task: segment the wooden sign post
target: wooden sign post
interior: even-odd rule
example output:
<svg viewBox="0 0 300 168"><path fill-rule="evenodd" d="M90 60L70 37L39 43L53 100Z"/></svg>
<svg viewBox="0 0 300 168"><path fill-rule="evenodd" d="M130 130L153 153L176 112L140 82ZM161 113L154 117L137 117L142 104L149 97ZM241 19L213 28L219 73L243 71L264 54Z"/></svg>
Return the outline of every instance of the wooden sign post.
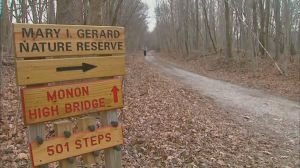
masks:
<svg viewBox="0 0 300 168"><path fill-rule="evenodd" d="M14 24L14 38L16 58L16 64L17 84L26 87L21 89L22 105L24 122L28 127L30 146L30 150L33 168L41 165L45 166L49 163L59 161L61 167L76 167L76 156L82 155L85 164L92 164L96 162L95 151L104 150L105 156L105 167L110 168L116 168L121 167L121 154L119 145L123 144L123 139L122 126L118 123L117 110L115 110L123 107L123 99L122 78L117 78L114 76L121 76L125 75L125 61L124 57L125 51L125 36L123 27L103 26L59 25ZM56 137L49 139L45 139L44 122L50 122L54 121ZM102 127L98 128L95 125L96 119L88 115L101 112L100 120ZM83 115L86 116L78 120L77 126L73 126L73 123L68 120L69 117L79 117Z"/></svg>

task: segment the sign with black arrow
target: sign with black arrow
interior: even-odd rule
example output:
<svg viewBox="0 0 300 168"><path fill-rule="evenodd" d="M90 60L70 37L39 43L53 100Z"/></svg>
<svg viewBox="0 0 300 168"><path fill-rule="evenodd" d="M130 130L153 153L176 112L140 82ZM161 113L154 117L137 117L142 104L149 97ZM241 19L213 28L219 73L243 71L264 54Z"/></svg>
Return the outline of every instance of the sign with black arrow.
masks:
<svg viewBox="0 0 300 168"><path fill-rule="evenodd" d="M86 72L93 69L97 67L97 66L90 64L86 63L82 63L82 65L80 66L76 66L60 67L56 68L57 73L58 72L71 71L79 70L85 72Z"/></svg>
<svg viewBox="0 0 300 168"><path fill-rule="evenodd" d="M93 78L102 77L117 76L121 76L125 74L125 56L112 56L110 57L85 57L84 59L80 58L58 59L34 60L23 60L17 62L17 79L18 85L25 85L40 84L45 83L62 81L71 80Z"/></svg>
<svg viewBox="0 0 300 168"><path fill-rule="evenodd" d="M21 89L24 123L28 125L40 123L35 127L28 127L29 131L35 135L44 134L40 130L43 122L58 120L70 117L86 115L101 112L101 122L105 127L101 129L93 130L93 132L85 131L81 132L77 135L69 132L68 138L59 136L45 141L42 145L35 141L36 137L30 135L30 150L33 167L68 158L81 155L94 158L91 153L103 149L105 154L105 167L121 167L121 155L120 150L116 150L123 141L122 129L120 125L118 127L117 109L123 108L123 90L122 88L123 80L120 76L125 75L125 52L126 48L125 41L124 27L108 26L59 25L35 24L13 24L15 54L16 58L16 71L17 85L26 87ZM59 131L65 131L66 125L62 122L57 122L56 124ZM94 123L85 119L87 125ZM95 138L98 138L99 143L95 144ZM86 139L90 139L89 144L85 143ZM105 141L104 145L101 141Z"/></svg>

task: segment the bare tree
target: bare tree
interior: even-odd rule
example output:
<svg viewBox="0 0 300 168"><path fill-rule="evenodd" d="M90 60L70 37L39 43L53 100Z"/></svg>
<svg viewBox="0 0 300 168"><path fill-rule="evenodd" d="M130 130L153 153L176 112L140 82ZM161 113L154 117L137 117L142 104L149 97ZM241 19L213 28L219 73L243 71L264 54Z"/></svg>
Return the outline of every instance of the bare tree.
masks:
<svg viewBox="0 0 300 168"><path fill-rule="evenodd" d="M252 0L252 5L251 3L252 9L252 20L253 32L252 36L254 36L255 37L251 38L252 40L253 60L252 58L253 64L253 73L255 77L256 75L257 63L258 47L258 43L261 43L260 47L263 47L263 43L261 41L257 42L256 37L258 37L258 29L257 12L257 7L256 9L257 5L256 2L257 2L256 0Z"/></svg>
<svg viewBox="0 0 300 168"><path fill-rule="evenodd" d="M31 8L32 16L33 19L32 20L33 23L38 23L38 18L37 14L38 16L37 7L37 0L28 0L30 8Z"/></svg>
<svg viewBox="0 0 300 168"><path fill-rule="evenodd" d="M282 59L283 61L283 69L285 74L287 74L288 68L287 70L287 66L290 56L290 44L291 42L290 37L291 33L290 16L290 0L285 0L283 1L284 11L284 17L285 21L284 26L284 32L285 36L284 45L284 54Z"/></svg>
<svg viewBox="0 0 300 168"><path fill-rule="evenodd" d="M199 47L199 0L195 0L195 6L196 20L196 35L195 44L195 48L198 49Z"/></svg>
<svg viewBox="0 0 300 168"><path fill-rule="evenodd" d="M104 4L103 0L90 0L89 2L89 6L87 7L88 9L87 24L91 24L93 23L95 25L102 25L102 16L103 4Z"/></svg>
<svg viewBox="0 0 300 168"><path fill-rule="evenodd" d="M111 25L115 26L117 23L118 15L122 5L123 1L124 0L119 0L116 6L115 12L114 12L112 20Z"/></svg>
<svg viewBox="0 0 300 168"><path fill-rule="evenodd" d="M299 56L300 54L300 18L299 16L298 25L298 46Z"/></svg>
<svg viewBox="0 0 300 168"><path fill-rule="evenodd" d="M275 33L276 31L275 40L275 59L278 59L280 54L281 42L281 29L282 31L281 25L280 12L281 14L280 5L281 7L280 2L280 0L274 0L275 10L274 8L275 22L276 26L275 27Z"/></svg>
<svg viewBox="0 0 300 168"><path fill-rule="evenodd" d="M186 17L183 18L184 22L184 24L185 24L183 32L184 32L184 41L185 51L185 55L188 56L190 55L189 37L189 15L182 15ZM184 13L189 13L189 0L186 0Z"/></svg>
<svg viewBox="0 0 300 168"><path fill-rule="evenodd" d="M2 43L3 29L4 24L3 19L3 11L2 13L3 10L2 9L5 2L6 1L2 1L0 5L0 58L2 58L2 54L1 56L2 52L1 53L2 49ZM2 61L1 59L0 62Z"/></svg>
<svg viewBox="0 0 300 168"><path fill-rule="evenodd" d="M231 38L232 33L230 32L232 32L230 19L230 11L228 1L230 0L224 0L225 14L225 20L226 24L225 28L226 32L226 55L227 59L233 58L232 57L232 36Z"/></svg>
<svg viewBox="0 0 300 168"><path fill-rule="evenodd" d="M266 8L265 15L266 13L265 17L266 15L265 22L266 20L265 29L265 47L268 51L269 49L269 33L270 17L270 13L271 15L270 8L271 10L270 4L271 0L266 0Z"/></svg>
<svg viewBox="0 0 300 168"><path fill-rule="evenodd" d="M20 0L21 10L21 22L24 23L28 23L28 10L27 12L28 5L27 4L27 0Z"/></svg>
<svg viewBox="0 0 300 168"><path fill-rule="evenodd" d="M2 50L7 51L8 51L7 46L8 48L7 44L9 44L5 41L8 39L9 35L10 24L9 22L8 11L7 0L3 0L2 3L2 11L0 27L1 28L0 31L0 46L1 44L0 48L2 52Z"/></svg>
<svg viewBox="0 0 300 168"><path fill-rule="evenodd" d="M261 43L260 47L259 48L260 53L263 55L264 55L265 39L265 15L264 0L259 0L259 4L260 18L260 26L259 39ZM254 4L255 6L257 5L255 4ZM256 11L256 6L255 9ZM257 21L257 16L256 19Z"/></svg>
<svg viewBox="0 0 300 168"><path fill-rule="evenodd" d="M49 24L53 24L56 23L55 10L54 0L48 0L48 6L47 17L47 21Z"/></svg>
<svg viewBox="0 0 300 168"><path fill-rule="evenodd" d="M189 55L197 53L204 54L216 53L219 50L221 55L224 47L226 58L230 58L236 50L238 55L241 50L255 61L257 55L266 53L269 57L274 52L275 58L286 61L289 49L295 54L295 44L299 44L296 35L298 27L299 10L299 2L292 0L282 1L276 0L200 0L165 0L163 1L157 1L158 5L156 10L157 18L157 26L154 31L157 36L152 38L156 40L157 44L152 43L157 48L167 52L176 52L183 56ZM66 0L62 1L50 0L12 0L12 5L11 16L17 22L73 24L117 25L124 26L126 30L127 49L131 50L135 50L141 47L145 43L146 39L150 35L147 32L146 16L147 7L139 0ZM284 57L280 54L285 52ZM1 29L1 33L6 29Z"/></svg>
<svg viewBox="0 0 300 168"><path fill-rule="evenodd" d="M60 24L83 24L83 3L82 1L74 0L62 0L64 1L58 0L57 3L57 23Z"/></svg>
<svg viewBox="0 0 300 168"><path fill-rule="evenodd" d="M17 12L20 10L17 9L17 5L15 0L12 1L13 7L13 9L14 17L17 23L20 23L21 21L21 17L19 13Z"/></svg>
<svg viewBox="0 0 300 168"><path fill-rule="evenodd" d="M217 49L214 41L212 36L211 29L209 25L209 23L207 13L206 4L206 0L202 0L203 8L203 9L205 20L206 29L210 39L213 46L214 51L217 53Z"/></svg>

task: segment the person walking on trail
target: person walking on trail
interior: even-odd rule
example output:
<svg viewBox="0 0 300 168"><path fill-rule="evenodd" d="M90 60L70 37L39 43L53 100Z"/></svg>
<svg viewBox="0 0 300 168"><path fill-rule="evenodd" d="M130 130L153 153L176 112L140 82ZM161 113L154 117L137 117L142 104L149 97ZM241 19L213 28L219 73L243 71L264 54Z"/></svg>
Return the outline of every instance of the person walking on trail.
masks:
<svg viewBox="0 0 300 168"><path fill-rule="evenodd" d="M144 47L144 56L148 55L147 54L147 47Z"/></svg>

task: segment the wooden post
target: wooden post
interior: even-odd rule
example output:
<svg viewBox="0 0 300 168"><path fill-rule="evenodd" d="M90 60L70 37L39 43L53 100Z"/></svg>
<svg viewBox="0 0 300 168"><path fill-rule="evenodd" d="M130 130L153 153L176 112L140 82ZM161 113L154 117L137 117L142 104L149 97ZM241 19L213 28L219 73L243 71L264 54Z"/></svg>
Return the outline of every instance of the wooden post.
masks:
<svg viewBox="0 0 300 168"><path fill-rule="evenodd" d="M28 126L28 133L29 143L34 142L32 141L37 141L38 139L41 140L45 140L46 135L45 132L45 124L41 123L42 124L39 124ZM41 165L43 166L39 166L38 168L48 168L48 165Z"/></svg>
<svg viewBox="0 0 300 168"><path fill-rule="evenodd" d="M69 121L65 120L63 121L59 121L54 123L55 135L58 136L65 136L67 138L73 134L72 127L72 123ZM59 161L60 167L63 168L76 168L76 158L74 157L75 158L70 158Z"/></svg>
<svg viewBox="0 0 300 168"><path fill-rule="evenodd" d="M114 148L109 148L104 150L105 160L105 167L108 168L120 168L122 167L121 162L121 152L120 147L112 147ZM111 122L118 122L117 112L118 112L117 110L114 110L106 112L101 112L100 114L101 118L100 119L102 126L109 125L111 125Z"/></svg>
<svg viewBox="0 0 300 168"><path fill-rule="evenodd" d="M29 143L34 142L32 141L37 141L37 143L44 143L42 142L46 139L46 135L45 124L41 123L39 124L37 124L28 126L28 137ZM46 165L38 166L38 168L48 168L48 164ZM27 87L31 88L29 87L43 86L43 84L39 85L31 85L27 86ZM18 111L16 117L16 121L18 121L18 117L19 109L20 109L18 106ZM18 90L18 95L20 98L19 88ZM18 123L16 122L15 122L16 124ZM19 104L20 106L20 103ZM16 126L17 128L17 125Z"/></svg>
<svg viewBox="0 0 300 168"><path fill-rule="evenodd" d="M95 117L83 117L85 118L81 118L78 122L78 131L83 131L91 129L91 126L94 126L96 130L96 121ZM83 160L84 164L90 166L91 164L95 164L96 163L96 159L94 154L93 153L90 153L82 155Z"/></svg>
<svg viewBox="0 0 300 168"><path fill-rule="evenodd" d="M72 116L64 115L59 115L57 111L66 114L77 108L71 109L66 110L66 105L70 105L71 102L65 102L61 99L56 99L56 90L62 90L63 85L56 86L58 82L96 78L112 79L115 76L121 76L125 74L125 63L124 56L119 54L125 54L125 42L124 28L120 27L85 27L94 31L102 31L107 30L116 31L117 35L116 38L108 38L107 43L114 43L119 47L105 51L100 48L98 52L85 49L81 51L76 50L77 39L85 41L76 33L84 27L81 26L47 25L14 24L14 44L20 44L29 41L43 40L55 43L52 38L42 36L38 37L24 37L21 32L33 28L48 29L48 26L55 30L64 29L63 33L56 36L60 40L70 39L69 44L62 53L49 51L41 52L35 52L29 51L26 53L16 50L16 64L17 84L21 86L33 87L49 85L46 90L47 94L39 94L28 98L25 90L22 90L22 100L24 104L24 118L28 115L32 122L24 121L28 127L28 133L33 162L41 168L47 168L49 162L59 161L60 167L65 168L75 168L76 156L82 155L85 164L92 164L97 162L95 152L104 149L105 159L105 167L110 168L121 168L121 149L119 145L123 143L122 127L118 125L117 110L106 112L109 110L123 107L123 93L121 92L121 84L119 80L99 81L100 83L93 83L90 87L86 86L85 94L77 96L73 101L79 101L86 102L83 98L87 99L86 95L90 94L88 89L95 88L88 100L96 96L96 99L100 98L96 108L87 110L78 110L78 116L84 114L92 113L96 111L106 111L101 113L101 122L102 126L110 126L96 129L96 119L92 117L87 117L80 119L78 123L79 131L84 131L73 135L72 122L68 120L60 121L54 123L56 138L45 141L45 124L39 122L52 121ZM44 107L56 107L52 110L54 118L49 118L49 116L41 113L40 109ZM82 57L86 55L96 54L104 54L112 57ZM73 145L84 140L86 145L83 148ZM34 100L34 104L31 109L26 100L30 101ZM85 38L86 42L91 43L92 38ZM70 56L70 58L59 58L61 55ZM36 118L32 117L32 111L34 111ZM45 60L46 66L40 66ZM109 86L104 82L112 82ZM36 91L37 88L34 88L29 91ZM29 107L31 111L28 111L25 107ZM38 75L35 75L36 72L42 72ZM99 42L95 37L94 42ZM53 89L53 94L48 89ZM95 61L95 59L101 59L101 61ZM38 68L33 71L32 67ZM105 70L103 67L111 68ZM29 72L24 74L18 72ZM72 58L77 55L79 58ZM82 72L91 71L88 73L82 73ZM65 150L60 146L65 146ZM72 71L70 73L65 71ZM95 136L99 133L101 135ZM100 62L101 64L95 64ZM98 142L95 138L98 138Z"/></svg>
<svg viewBox="0 0 300 168"><path fill-rule="evenodd" d="M0 95L2 95L3 89L2 90L3 86L2 84L3 68L3 57L4 59L3 52L3 44L2 46L0 42ZM0 96L0 103L1 101L0 108L0 123L1 121L2 120L4 116L3 111L3 105L2 100L4 96L4 94L1 98ZM0 40L1 42L1 37Z"/></svg>

